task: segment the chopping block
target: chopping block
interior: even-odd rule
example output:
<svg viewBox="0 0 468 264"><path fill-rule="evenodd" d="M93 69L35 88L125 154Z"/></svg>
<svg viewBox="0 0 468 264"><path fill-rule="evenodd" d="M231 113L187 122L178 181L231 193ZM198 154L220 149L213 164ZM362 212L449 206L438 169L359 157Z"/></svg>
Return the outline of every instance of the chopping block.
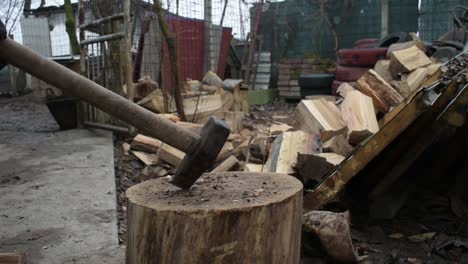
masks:
<svg viewBox="0 0 468 264"><path fill-rule="evenodd" d="M206 171L212 167L214 161L224 145L230 132L229 126L222 120L211 117L202 129L200 135L178 126L174 123L161 117L150 111L120 96L92 81L55 62L12 40L7 37L5 26L0 19L0 68L6 64L10 64L34 76L71 94L109 114L145 132L151 136L186 153L171 182L175 186L186 189L190 188L197 179Z"/></svg>

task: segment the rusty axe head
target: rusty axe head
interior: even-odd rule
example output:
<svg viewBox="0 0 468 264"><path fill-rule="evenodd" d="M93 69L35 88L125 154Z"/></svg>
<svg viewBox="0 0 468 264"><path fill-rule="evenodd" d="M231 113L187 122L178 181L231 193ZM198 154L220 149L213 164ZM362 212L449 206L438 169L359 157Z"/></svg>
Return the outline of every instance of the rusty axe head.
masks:
<svg viewBox="0 0 468 264"><path fill-rule="evenodd" d="M197 179L206 171L211 168L219 153L223 147L230 133L230 129L225 121L211 117L202 129L200 135L195 151L187 154L177 169L175 174L171 182L172 184L185 189L190 188Z"/></svg>

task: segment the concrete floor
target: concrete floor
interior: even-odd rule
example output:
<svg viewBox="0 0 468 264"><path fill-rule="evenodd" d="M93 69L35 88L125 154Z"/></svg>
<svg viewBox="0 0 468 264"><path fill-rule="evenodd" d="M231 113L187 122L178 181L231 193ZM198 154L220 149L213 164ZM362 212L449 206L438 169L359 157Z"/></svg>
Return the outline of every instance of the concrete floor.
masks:
<svg viewBox="0 0 468 264"><path fill-rule="evenodd" d="M49 264L60 263L124 263L124 252L118 245L116 215L116 206L112 135L108 132L83 130L73 130L57 132L4 131L0 132L0 252L19 251L26 253L28 262Z"/></svg>
<svg viewBox="0 0 468 264"><path fill-rule="evenodd" d="M31 95L12 98L0 98L0 252L19 251L27 254L27 264L84 263L124 263L124 250L118 246L112 133L96 130L77 130L61 131L45 105L36 101Z"/></svg>

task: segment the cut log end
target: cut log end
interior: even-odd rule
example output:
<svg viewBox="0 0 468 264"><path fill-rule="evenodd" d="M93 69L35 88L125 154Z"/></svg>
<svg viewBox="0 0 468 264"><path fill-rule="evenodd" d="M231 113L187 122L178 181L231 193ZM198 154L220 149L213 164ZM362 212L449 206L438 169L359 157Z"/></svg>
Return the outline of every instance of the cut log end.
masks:
<svg viewBox="0 0 468 264"><path fill-rule="evenodd" d="M127 190L128 206L128 224L127 263L236 263L241 259L246 263L299 263L300 238L302 217L302 184L296 179L287 175L268 173L251 173L233 172L231 173L213 173L203 175L190 190L182 190L172 185L165 179L150 180L134 186Z"/></svg>

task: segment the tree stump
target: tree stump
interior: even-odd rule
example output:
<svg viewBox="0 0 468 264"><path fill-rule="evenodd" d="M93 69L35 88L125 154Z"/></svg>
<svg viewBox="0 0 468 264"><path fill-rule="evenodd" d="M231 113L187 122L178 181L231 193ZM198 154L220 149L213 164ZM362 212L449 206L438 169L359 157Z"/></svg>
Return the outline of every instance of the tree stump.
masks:
<svg viewBox="0 0 468 264"><path fill-rule="evenodd" d="M299 263L300 253L300 239L302 219L302 184L296 179L288 175L269 173L256 173L233 172L229 173L212 173L203 175L190 190L179 189L162 178L147 181L132 187L126 193L128 199L127 264L166 263L251 263L279 264Z"/></svg>

